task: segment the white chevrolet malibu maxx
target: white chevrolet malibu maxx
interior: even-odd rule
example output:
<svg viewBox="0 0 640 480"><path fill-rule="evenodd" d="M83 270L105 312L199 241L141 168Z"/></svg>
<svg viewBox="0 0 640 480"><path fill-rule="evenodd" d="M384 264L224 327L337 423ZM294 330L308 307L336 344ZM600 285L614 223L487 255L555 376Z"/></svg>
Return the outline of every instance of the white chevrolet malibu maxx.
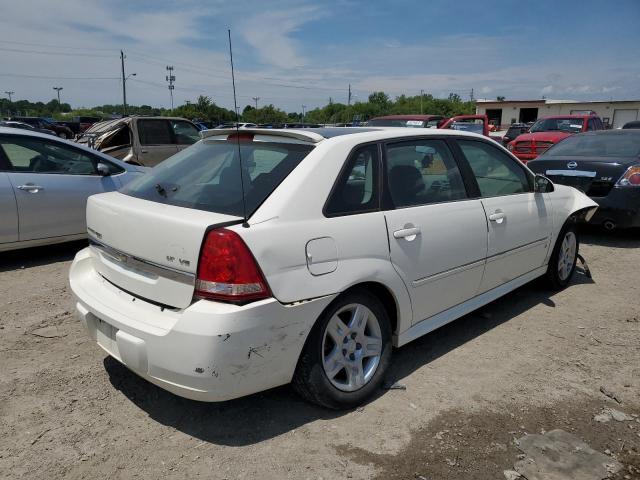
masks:
<svg viewBox="0 0 640 480"><path fill-rule="evenodd" d="M207 131L200 142L174 156L120 191L89 197L86 218L91 245L77 254L69 273L78 313L92 337L107 353L150 382L179 395L205 401L226 400L289 383L306 399L331 408L348 408L363 402L380 386L391 359L392 347L399 347L541 276L554 288L566 287L574 270L579 247L574 221L593 214L597 205L578 190L559 185L533 173L497 143L472 133L423 129L336 129Z"/></svg>

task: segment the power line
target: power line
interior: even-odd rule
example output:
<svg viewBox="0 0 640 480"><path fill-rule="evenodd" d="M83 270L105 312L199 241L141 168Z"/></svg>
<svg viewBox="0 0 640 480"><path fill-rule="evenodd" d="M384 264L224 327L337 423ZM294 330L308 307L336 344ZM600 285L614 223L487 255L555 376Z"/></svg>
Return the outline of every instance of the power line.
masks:
<svg viewBox="0 0 640 480"><path fill-rule="evenodd" d="M121 77L70 77L66 76L62 77L58 76L44 76L40 75L18 74L4 73L0 73L0 76L8 77L23 78L43 79L56 80L116 80Z"/></svg>
<svg viewBox="0 0 640 480"><path fill-rule="evenodd" d="M39 43L24 42L4 40L0 40L0 43L12 44L29 46L33 46L53 48L61 48L83 50L108 51L113 51L113 48L99 48L82 46L82 47L66 45L43 44Z"/></svg>
<svg viewBox="0 0 640 480"><path fill-rule="evenodd" d="M29 50L10 48L0 47L0 51L5 51L19 53L24 53L37 54L48 55L71 56L81 56L94 57L111 58L113 55L96 54L86 53L66 52L50 51L43 51Z"/></svg>

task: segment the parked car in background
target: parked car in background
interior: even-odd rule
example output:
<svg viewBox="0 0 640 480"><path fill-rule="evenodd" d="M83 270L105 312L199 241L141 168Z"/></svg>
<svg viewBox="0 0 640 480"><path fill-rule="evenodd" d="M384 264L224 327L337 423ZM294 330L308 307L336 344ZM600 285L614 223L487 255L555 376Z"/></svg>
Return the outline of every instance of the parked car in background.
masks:
<svg viewBox="0 0 640 480"><path fill-rule="evenodd" d="M512 141L516 139L521 134L528 132L530 127L523 123L515 123L510 125L504 136L502 138L502 142L505 147Z"/></svg>
<svg viewBox="0 0 640 480"><path fill-rule="evenodd" d="M74 116L71 121L60 121L54 122L60 125L64 125L74 132L74 136L82 133L92 126L94 124L102 120L100 117L80 116Z"/></svg>
<svg viewBox="0 0 640 480"><path fill-rule="evenodd" d="M458 115L447 120L438 127L441 129L449 129L472 132L489 137L489 121L487 115Z"/></svg>
<svg viewBox="0 0 640 480"><path fill-rule="evenodd" d="M198 127L190 121L183 118L173 117L144 117L133 116L96 123L82 134L77 140L77 142L98 150L128 163L152 167L178 152L191 145L200 139Z"/></svg>
<svg viewBox="0 0 640 480"><path fill-rule="evenodd" d="M41 129L45 129L53 132L59 137L65 139L70 139L74 138L74 133L69 127L52 122L47 119L40 117L12 117L11 120L26 123L36 128Z"/></svg>
<svg viewBox="0 0 640 480"><path fill-rule="evenodd" d="M239 122L237 125L239 129L249 128L253 128L257 127L257 125L253 123L251 123ZM222 124L215 127L217 129L237 128L236 127L236 123L229 123L225 124Z"/></svg>
<svg viewBox="0 0 640 480"><path fill-rule="evenodd" d="M548 176L554 183L572 186L584 192L600 205L590 223L602 225L607 229L635 227L640 226L640 130L630 129L622 129L594 132L590 132L573 136L564 140L528 164L532 171Z"/></svg>
<svg viewBox="0 0 640 480"><path fill-rule="evenodd" d="M574 134L589 131L604 130L604 126L600 118L594 115L566 115L564 116L555 116L545 117L538 120L532 125L528 132L520 135L508 145L508 149L519 159L524 163L532 160L555 144Z"/></svg>
<svg viewBox="0 0 640 480"><path fill-rule="evenodd" d="M640 129L640 121L632 121L623 125L622 129Z"/></svg>
<svg viewBox="0 0 640 480"><path fill-rule="evenodd" d="M90 246L78 253L68 273L77 311L93 340L110 355L143 378L181 396L204 401L224 401L291 382L304 398L330 408L351 408L367 400L379 389L390 364L393 346L399 347L541 276L552 289L565 288L573 274L579 247L573 219L592 214L597 205L580 191L536 176L505 149L485 137L454 130L354 128L296 129L207 130L199 143L176 155L118 192L91 196L86 207Z"/></svg>
<svg viewBox="0 0 640 480"><path fill-rule="evenodd" d="M398 127L421 128L438 128L447 118L439 115L426 115L391 115L373 118L367 121L367 126L384 127Z"/></svg>
<svg viewBox="0 0 640 480"><path fill-rule="evenodd" d="M367 121L367 126L374 127L397 127L420 128L429 128L450 129L478 133L482 135L489 136L489 124L487 115L461 115L450 118L437 115L391 115L389 116L377 117Z"/></svg>
<svg viewBox="0 0 640 480"><path fill-rule="evenodd" d="M90 195L119 189L134 177L142 175L146 169L129 165L100 153L48 135L11 128L0 127L0 251L68 241L85 238L87 234L85 218L86 200Z"/></svg>
<svg viewBox="0 0 640 480"><path fill-rule="evenodd" d="M44 133L44 134L55 135L55 132L47 129L42 129L34 127L26 123L15 121L0 121L0 127L16 128L33 132Z"/></svg>

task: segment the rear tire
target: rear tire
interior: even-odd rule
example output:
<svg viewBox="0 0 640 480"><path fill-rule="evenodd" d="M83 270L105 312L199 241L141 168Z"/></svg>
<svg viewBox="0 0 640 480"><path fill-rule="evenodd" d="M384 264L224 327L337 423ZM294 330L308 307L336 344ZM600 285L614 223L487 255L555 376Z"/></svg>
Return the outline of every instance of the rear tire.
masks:
<svg viewBox="0 0 640 480"><path fill-rule="evenodd" d="M559 235L550 258L547 272L545 278L547 287L553 290L559 290L563 289L568 285L575 270L579 248L579 241L576 227L574 222L569 220L562 229Z"/></svg>
<svg viewBox="0 0 640 480"><path fill-rule="evenodd" d="M391 341L391 325L386 310L377 298L365 291L354 291L338 297L321 316L312 330L297 364L292 383L295 390L306 400L331 409L347 409L356 407L371 397L380 386L390 362L392 348Z"/></svg>
<svg viewBox="0 0 640 480"><path fill-rule="evenodd" d="M64 139L68 139L68 137L66 133L64 132L60 132L59 134L58 132L58 137Z"/></svg>

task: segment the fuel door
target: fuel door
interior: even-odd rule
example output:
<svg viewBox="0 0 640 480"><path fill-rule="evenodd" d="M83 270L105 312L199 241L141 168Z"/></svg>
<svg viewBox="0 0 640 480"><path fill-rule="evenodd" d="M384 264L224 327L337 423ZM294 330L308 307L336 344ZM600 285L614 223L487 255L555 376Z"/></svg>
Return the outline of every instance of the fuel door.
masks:
<svg viewBox="0 0 640 480"><path fill-rule="evenodd" d="M306 245L306 260L308 269L312 275L317 276L331 273L337 269L337 248L334 239L330 237L322 237L308 241Z"/></svg>

